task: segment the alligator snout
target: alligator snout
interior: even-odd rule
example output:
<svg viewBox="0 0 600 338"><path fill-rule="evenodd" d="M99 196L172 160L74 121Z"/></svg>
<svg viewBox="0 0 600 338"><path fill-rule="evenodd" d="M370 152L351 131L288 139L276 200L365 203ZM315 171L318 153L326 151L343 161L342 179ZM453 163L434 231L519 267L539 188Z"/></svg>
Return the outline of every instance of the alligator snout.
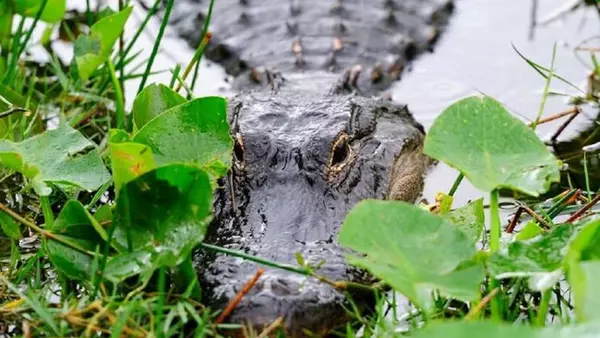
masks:
<svg viewBox="0 0 600 338"><path fill-rule="evenodd" d="M347 315L342 306L345 299L343 294L332 287L311 277L307 277L291 273L285 273L275 270L267 270L239 304L229 320L238 323L248 323L258 333L270 325L278 321L287 334L286 336L295 337L304 336L305 329L318 336L322 336L329 332L337 324L341 324L347 321ZM249 274L248 279L253 278ZM242 287L238 285L236 289Z"/></svg>

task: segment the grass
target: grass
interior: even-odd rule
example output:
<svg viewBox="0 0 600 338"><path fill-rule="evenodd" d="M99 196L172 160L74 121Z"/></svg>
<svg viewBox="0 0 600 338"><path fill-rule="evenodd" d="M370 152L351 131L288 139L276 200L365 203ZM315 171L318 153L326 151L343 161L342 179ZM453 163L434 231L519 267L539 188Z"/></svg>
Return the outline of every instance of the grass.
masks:
<svg viewBox="0 0 600 338"><path fill-rule="evenodd" d="M97 153L111 170L111 178L92 191L73 189L55 183L50 195L37 196L38 182L32 177L3 165L0 183L7 196L0 206L0 242L9 243L7 251L0 253L0 335L17 336L86 336L171 337L192 334L199 337L226 335L227 330L241 328L236 324L228 323L222 309L207 309L198 299L201 291L188 256L171 265L158 263L151 272L137 266L140 271L114 282L106 278L109 264L122 254L136 253L130 241L128 250L119 252L112 241L116 227L111 217L103 218L101 210L108 200L119 202L113 183L121 178L118 168L109 164L115 141L111 139L111 132L117 129L130 136L134 135L131 115L125 105L124 82L141 78L138 94L143 93L157 55L174 1L167 2L160 30L149 59L140 60L135 43L162 1L157 0L131 39L123 42L84 79L74 75L71 66L61 64L52 49L48 49L52 62L36 68L23 62L23 53L31 46L34 29L40 27L48 0L44 0L33 16L26 20L13 12L7 20L20 19L18 26L2 39L3 50L0 56L8 67L2 74L0 128L1 139L18 142L43 134L49 123L57 120L74 128L97 146ZM494 277L488 270L491 257L507 247L500 240L502 235L519 236L505 231L499 215L498 188L490 191L491 231L489 235L490 250L477 251L470 260L461 262L460 267L486 263L486 277L482 278L477 298L469 301L436 288L430 289L429 307L420 306L421 299L411 299L410 312L398 312L398 300L405 289L394 282L394 276L377 276L382 280L374 286L331 280L320 275L317 267L306 265L301 258L297 266L282 264L204 243L197 244L206 249L242 258L266 266L316 278L344 292L359 291L374 293L376 300L374 313L367 315L350 299L346 309L351 322L335 332L340 336L367 336L399 335L399 331L422 332L421 328L452 318L468 323L492 318L497 322L526 324L543 328L550 318L563 325L572 325L575 304L569 291L556 280L543 290L532 288L528 276ZM582 219L593 219L596 212L594 204L600 199L591 175L596 168L589 165L587 155L583 155L583 185L565 188L551 198L523 199L524 211L514 215L513 227L532 229L543 238L551 236L569 214L566 225ZM108 238L96 242L64 232L54 232L53 227L65 223L64 206L69 199L81 202L81 214L90 213L108 234ZM181 73L181 65L174 66L169 87L186 93L188 102L194 100L193 90L198 78L198 66L210 38L209 23L213 6L211 1L201 41L193 57ZM531 125L532 129L544 121L545 103L551 92L550 87L552 79L572 84L557 74L553 64L546 68L518 53L546 81L538 115ZM76 262L59 264L48 255L55 250L48 243L58 244L77 253L70 255ZM598 97L592 87L587 92L578 88L580 95L572 101L598 105ZM100 20L87 1L87 9L78 25L90 26ZM77 270L79 262L88 262L91 273L85 278L75 278L69 268ZM281 322L276 321L262 332L248 333L259 337L276 332ZM449 194L451 199L466 176L460 172ZM434 214L443 216L441 202L429 208ZM591 76L600 79L600 67L596 67ZM578 261L565 266L573 270L580 265ZM562 185L572 182L569 176L563 176ZM131 180L146 179L145 173L141 173ZM120 1L120 10L125 9L129 3ZM450 215L463 206L448 209ZM192 73L191 85L185 83ZM582 249L580 256L590 253ZM86 151L72 156L84 156ZM88 235L95 231L88 227Z"/></svg>

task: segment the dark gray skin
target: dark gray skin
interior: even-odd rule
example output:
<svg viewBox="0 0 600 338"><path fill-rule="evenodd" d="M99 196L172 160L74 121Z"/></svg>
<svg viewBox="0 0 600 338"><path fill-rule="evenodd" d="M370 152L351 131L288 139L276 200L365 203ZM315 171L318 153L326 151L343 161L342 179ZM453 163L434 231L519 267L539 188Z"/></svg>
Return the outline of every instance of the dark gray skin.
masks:
<svg viewBox="0 0 600 338"><path fill-rule="evenodd" d="M404 104L397 104L378 95L399 77L408 61L432 46L451 12L451 2L443 0L348 1L217 0L210 32L214 34L206 56L224 65L226 70L235 77L235 87L241 92L229 103L229 120L235 145L233 166L215 196L214 219L209 228L205 242L281 263L296 264L296 253L300 253L310 265L324 262L316 273L333 281L349 281L368 284L374 281L368 274L345 263L345 251L335 242L346 213L362 199L392 199L413 202L421 195L423 178L430 161L422 152L425 133ZM227 321L250 324L258 331L283 316L283 326L290 336L304 336L304 328L323 336L337 325L347 323L348 317L342 306L346 300L344 294L326 283L278 269L266 268L266 272L237 306ZM195 261L204 293L204 303L216 309L223 309L256 273L258 264L218 253L201 251L196 254ZM206 8L209 2L205 1L201 5L179 4L174 9L174 22L191 44L198 44L204 13L192 18L191 9ZM360 309L368 310L372 305L372 294L350 292Z"/></svg>

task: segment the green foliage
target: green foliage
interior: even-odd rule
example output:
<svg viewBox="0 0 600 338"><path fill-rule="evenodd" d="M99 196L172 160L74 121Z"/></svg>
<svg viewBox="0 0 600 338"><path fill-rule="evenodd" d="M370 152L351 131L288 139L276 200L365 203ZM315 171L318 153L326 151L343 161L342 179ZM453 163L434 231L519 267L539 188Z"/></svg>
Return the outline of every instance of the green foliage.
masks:
<svg viewBox="0 0 600 338"><path fill-rule="evenodd" d="M575 313L579 322L588 322L600 320L600 294L598 291L598 281L600 281L600 261L589 261L583 262L570 266L569 275L569 281L573 291L574 299Z"/></svg>
<svg viewBox="0 0 600 338"><path fill-rule="evenodd" d="M188 258L193 248L202 241L210 218L212 203L212 191L208 175L196 166L183 164L171 164L148 172L123 185L117 203L113 221L115 226L114 240L119 246L122 252L148 251L152 253L152 264L157 267L164 265L174 267Z"/></svg>
<svg viewBox="0 0 600 338"><path fill-rule="evenodd" d="M111 142L109 145L111 158L111 164L113 172L113 179L115 187L115 190L118 194L123 184L124 184L155 168L156 167L153 153L149 147L143 144L130 142L116 143Z"/></svg>
<svg viewBox="0 0 600 338"><path fill-rule="evenodd" d="M491 274L498 278L508 278L516 275L521 276L531 275L536 273L551 272L560 268L564 259L565 249L576 229L571 224L568 224L558 226L529 242L515 241L508 246L506 253L502 252L497 252L491 255L489 259L489 269Z"/></svg>
<svg viewBox="0 0 600 338"><path fill-rule="evenodd" d="M42 20L51 23L59 22L63 17L66 11L66 0L47 0L46 4L40 18ZM14 9L17 14L28 17L36 17L36 16L43 5L45 0L11 0Z"/></svg>
<svg viewBox="0 0 600 338"><path fill-rule="evenodd" d="M484 226L485 219L483 202L483 198L480 198L462 207L447 213L441 215L455 225L466 234L472 241L474 243L480 240Z"/></svg>
<svg viewBox="0 0 600 338"><path fill-rule="evenodd" d="M227 119L227 103L225 99L220 97L202 97L176 106L159 115L144 125L134 137L133 141L139 143L147 145L151 148L156 160L157 165L162 165L177 162L194 163L205 169L214 177L218 177L224 175L231 164L231 155L233 144L229 131L229 125Z"/></svg>
<svg viewBox="0 0 600 338"><path fill-rule="evenodd" d="M78 78L85 80L89 79L90 75L101 65L107 61L110 56L113 46L122 32L133 7L127 7L123 11L110 15L104 17L92 25L89 35L80 35L74 43L74 54L72 64L72 73Z"/></svg>
<svg viewBox="0 0 600 338"><path fill-rule="evenodd" d="M466 234L440 217L433 215L414 206L399 202L369 200L361 202L349 212L343 225L339 237L339 243L367 256L349 256L347 261L366 269L405 295L422 309L428 308L433 290L438 290L444 295L467 301L476 300L479 296L478 289L484 273L483 268L479 263L472 261L476 251L472 241Z"/></svg>
<svg viewBox="0 0 600 338"><path fill-rule="evenodd" d="M107 239L106 232L96 219L90 214L80 202L71 200L66 203L53 225L51 231L54 237L59 237L62 241L60 242L53 239L46 240L46 249L50 259L54 265L68 277L75 280L88 280L91 276L94 257L92 254L102 247ZM64 242L67 242L73 245L65 245Z"/></svg>
<svg viewBox="0 0 600 338"><path fill-rule="evenodd" d="M538 329L523 325L519 325L501 324L488 321L460 322L459 322L434 323L423 330L416 333L412 337L419 338L458 338L469 337L475 335L479 337L494 338L516 337L521 338L554 338L573 337L588 338L596 337L600 326L598 323L587 325L570 326L560 327L556 326L543 329Z"/></svg>
<svg viewBox="0 0 600 338"><path fill-rule="evenodd" d="M186 102L186 99L165 85L159 84L150 84L141 91L137 96L134 102L132 112L135 124L138 129L143 127L148 122L162 113L174 107Z"/></svg>
<svg viewBox="0 0 600 338"><path fill-rule="evenodd" d="M501 188L513 189L536 196L547 191L551 183L560 181L559 162L533 132L524 124L513 116L497 101L488 97L470 97L458 101L446 109L433 123L426 138L424 152L435 159L440 160L461 171L475 187L483 191L490 191Z"/></svg>
<svg viewBox="0 0 600 338"><path fill-rule="evenodd" d="M73 186L89 190L95 190L110 179L109 174L103 164L94 144L89 141L79 132L68 126L63 126L55 130L51 130L17 143L6 140L0 140L0 163L9 168L19 172L32 180L35 191L40 195L45 196L51 194L51 189L46 183L50 183L65 187Z"/></svg>
<svg viewBox="0 0 600 338"><path fill-rule="evenodd" d="M4 212L0 210L0 228L2 232L12 239L17 240L21 238L21 233L19 224L14 221L11 217Z"/></svg>

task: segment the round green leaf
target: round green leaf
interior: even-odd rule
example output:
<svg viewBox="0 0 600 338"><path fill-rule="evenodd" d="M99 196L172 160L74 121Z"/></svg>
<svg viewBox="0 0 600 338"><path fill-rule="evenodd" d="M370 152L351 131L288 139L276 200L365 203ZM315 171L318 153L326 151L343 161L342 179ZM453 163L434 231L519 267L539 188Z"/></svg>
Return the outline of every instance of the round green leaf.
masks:
<svg viewBox="0 0 600 338"><path fill-rule="evenodd" d="M194 163L204 168L213 174L223 174L222 166L215 166L215 163L222 163L229 167L231 160L231 154L233 145L227 119L227 101L220 97L205 97L193 100L175 107L161 114L144 125L134 137L134 142L145 144L151 148L158 165L167 164L177 162Z"/></svg>
<svg viewBox="0 0 600 338"><path fill-rule="evenodd" d="M552 182L558 182L560 178L558 161L548 150L531 129L514 117L497 101L489 97L469 97L452 104L435 120L426 137L424 152L430 156L460 170L475 187L483 191L490 191L500 188L514 189L535 196L547 191Z"/></svg>
<svg viewBox="0 0 600 338"><path fill-rule="evenodd" d="M113 221L116 227L113 239L119 246L121 251L135 252L140 250L152 252L152 264L157 267L162 265L175 266L187 259L193 248L203 240L207 225L210 220L210 213L212 206L212 191L208 175L196 166L183 164L173 164L150 171L123 185L117 203Z"/></svg>
<svg viewBox="0 0 600 338"><path fill-rule="evenodd" d="M53 23L57 23L64 17L66 10L66 0L47 0L46 5L41 15L40 19L46 22ZM30 17L36 17L44 2L44 0L12 0L15 12L23 16Z"/></svg>
<svg viewBox="0 0 600 338"><path fill-rule="evenodd" d="M468 301L478 299L480 284L484 276L483 266L472 261L476 252L472 240L463 232L442 218L407 203L394 201L367 200L359 203L348 213L339 236L339 243L366 256L348 256L349 262L366 269L406 296L421 308L426 309L430 303L432 289L436 289L445 295Z"/></svg>
<svg viewBox="0 0 600 338"><path fill-rule="evenodd" d="M161 84L152 84L145 87L137 96L133 104L132 112L134 121L137 128L142 128L146 123L167 110L186 102L186 99L170 88Z"/></svg>
<svg viewBox="0 0 600 338"><path fill-rule="evenodd" d="M121 34L129 17L133 8L130 6L119 12L114 14L105 16L92 25L89 35L80 35L74 43L74 54L72 64L76 66L77 71L76 73L82 80L87 80L96 68L108 60L110 56L113 46Z"/></svg>
<svg viewBox="0 0 600 338"><path fill-rule="evenodd" d="M101 227L99 223L85 208L81 203L75 200L71 200L66 203L53 225L51 232L55 235L73 244L79 248L94 253L99 246L101 248L106 242L107 236L106 231ZM81 280L86 280L90 278L94 257L52 239L46 239L46 245L47 251L51 261L57 268L72 279Z"/></svg>
<svg viewBox="0 0 600 338"><path fill-rule="evenodd" d="M115 183L115 190L118 194L123 184L132 180L146 172L155 168L155 162L154 157L150 148L144 144L129 142L122 143L109 143L109 147L111 158L111 163L114 185Z"/></svg>
<svg viewBox="0 0 600 338"><path fill-rule="evenodd" d="M96 190L111 178L104 165L95 145L84 137L80 132L68 126L63 126L57 129L44 132L19 143L14 143L7 140L0 140L0 163L12 169L20 172L34 181L33 187L39 195L48 195L51 191L44 183L50 183L76 186L91 191Z"/></svg>

